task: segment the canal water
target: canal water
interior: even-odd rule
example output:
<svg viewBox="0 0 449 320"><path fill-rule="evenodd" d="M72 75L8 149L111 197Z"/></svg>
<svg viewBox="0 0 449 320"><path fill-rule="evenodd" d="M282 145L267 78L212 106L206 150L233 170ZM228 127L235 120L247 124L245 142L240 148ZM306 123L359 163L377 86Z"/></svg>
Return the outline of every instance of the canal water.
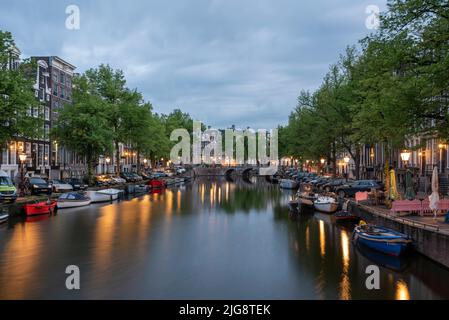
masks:
<svg viewBox="0 0 449 320"><path fill-rule="evenodd" d="M449 271L418 254L410 254L404 259L394 258L354 246L351 240L352 225L338 225L330 215L315 213L299 215L289 213L287 205L293 194L261 180L249 181L199 180L184 186L111 204L93 205L84 208L60 210L56 216L44 217L29 221L18 219L0 227L0 299L279 299L430 299L449 298ZM380 290L367 290L365 283L368 276L365 272L368 265L377 265L380 269ZM80 290L66 290L67 265L77 265L80 270Z"/></svg>

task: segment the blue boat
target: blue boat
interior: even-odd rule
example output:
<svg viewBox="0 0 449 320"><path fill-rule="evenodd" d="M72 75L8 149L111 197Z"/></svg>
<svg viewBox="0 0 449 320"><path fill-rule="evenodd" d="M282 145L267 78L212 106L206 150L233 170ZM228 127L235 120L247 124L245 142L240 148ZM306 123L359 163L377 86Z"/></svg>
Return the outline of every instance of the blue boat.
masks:
<svg viewBox="0 0 449 320"><path fill-rule="evenodd" d="M406 235L390 229L384 227L368 225L360 225L355 227L353 237L354 241L358 243L362 244L370 248L384 253L389 255L398 256L402 254L407 248L411 244L412 240Z"/></svg>

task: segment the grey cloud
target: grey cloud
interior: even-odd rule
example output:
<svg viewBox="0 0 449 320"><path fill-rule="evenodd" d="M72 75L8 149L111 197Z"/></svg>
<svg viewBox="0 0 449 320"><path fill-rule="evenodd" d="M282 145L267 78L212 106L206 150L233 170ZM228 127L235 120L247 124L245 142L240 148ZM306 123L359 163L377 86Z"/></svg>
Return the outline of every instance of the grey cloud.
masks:
<svg viewBox="0 0 449 320"><path fill-rule="evenodd" d="M0 28L12 31L24 55L58 55L76 65L81 72L100 63L109 63L115 68L123 68L131 87L137 87L154 106L156 111L167 113L178 107L190 113L195 118L217 127L225 127L235 124L240 127L271 128L286 122L290 112L296 104L296 98L301 89L313 89L318 86L329 65L336 61L347 45L352 44L370 32L365 27L365 8L372 3L385 8L385 0L321 0L310 2L289 0L269 1L252 0L142 1L104 0L50 1L3 0L0 15ZM81 31L70 31L65 28L65 7L70 4L79 5L81 12Z"/></svg>

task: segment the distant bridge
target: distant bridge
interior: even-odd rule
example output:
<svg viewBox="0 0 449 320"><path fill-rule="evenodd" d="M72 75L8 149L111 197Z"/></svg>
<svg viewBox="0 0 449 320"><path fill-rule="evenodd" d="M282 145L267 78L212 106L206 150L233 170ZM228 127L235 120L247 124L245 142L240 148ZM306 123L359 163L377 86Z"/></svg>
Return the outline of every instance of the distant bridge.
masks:
<svg viewBox="0 0 449 320"><path fill-rule="evenodd" d="M226 176L233 175L242 176L250 174L263 175L274 175L277 171L277 169L268 170L268 167L261 167L249 165L242 166L236 166L228 167L224 166L216 167L196 167L193 169L195 176ZM268 171L271 174L267 174Z"/></svg>

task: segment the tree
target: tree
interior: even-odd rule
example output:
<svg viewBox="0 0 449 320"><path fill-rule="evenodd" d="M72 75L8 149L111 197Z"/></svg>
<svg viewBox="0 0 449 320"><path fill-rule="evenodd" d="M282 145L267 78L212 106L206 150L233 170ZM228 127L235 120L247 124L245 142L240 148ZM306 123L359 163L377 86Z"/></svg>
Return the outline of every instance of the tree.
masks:
<svg viewBox="0 0 449 320"><path fill-rule="evenodd" d="M0 30L0 125L0 145L3 146L14 138L23 137L39 137L42 133L42 122L40 118L31 117L29 112L31 108L40 106L34 96L33 83L33 77L29 76L32 70L35 70L33 63L28 60L23 62L17 69L10 68L10 64L15 44L11 34Z"/></svg>
<svg viewBox="0 0 449 320"><path fill-rule="evenodd" d="M134 112L136 107L142 104L142 95L136 90L131 90L126 87L126 80L121 70L114 70L108 65L101 64L97 69L90 69L85 72L85 76L92 90L92 94L98 96L103 102L105 106L106 116L109 123L109 127L112 132L112 136L115 154L116 174L120 174L120 162L121 158L119 144L129 142L129 128L133 125L134 117L130 117L129 114Z"/></svg>
<svg viewBox="0 0 449 320"><path fill-rule="evenodd" d="M52 129L52 135L57 141L66 146L78 154L85 157L88 167L87 175L89 184L93 184L93 179L94 169L100 156L111 152L112 146L113 132L110 130L106 115L108 105L97 95L92 93L93 91L92 84L86 76L80 76L73 79L74 88L73 93L73 105L65 104L63 108L59 110L59 115Z"/></svg>

